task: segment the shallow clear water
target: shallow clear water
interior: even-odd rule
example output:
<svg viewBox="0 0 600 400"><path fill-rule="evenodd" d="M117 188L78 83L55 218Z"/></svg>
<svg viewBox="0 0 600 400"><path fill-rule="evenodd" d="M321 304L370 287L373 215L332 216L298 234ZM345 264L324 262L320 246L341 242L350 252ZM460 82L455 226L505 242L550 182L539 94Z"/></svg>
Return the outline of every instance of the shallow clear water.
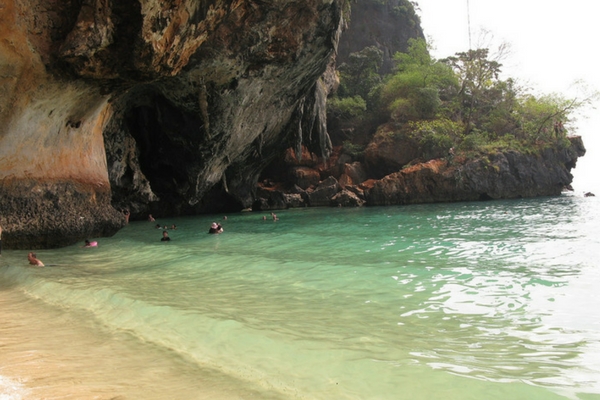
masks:
<svg viewBox="0 0 600 400"><path fill-rule="evenodd" d="M223 235L207 235L209 223L222 216L205 216L157 221L179 227L169 232L172 242L160 242L161 234L151 222L134 222L111 238L100 238L98 248L73 247L37 252L48 268L27 267L26 251L4 251L0 260L0 383L0 399L68 398L79 399L418 399L600 399L600 200L566 195L554 198L508 201L349 209L302 209L277 212L280 221L262 220L262 213L229 214Z"/></svg>

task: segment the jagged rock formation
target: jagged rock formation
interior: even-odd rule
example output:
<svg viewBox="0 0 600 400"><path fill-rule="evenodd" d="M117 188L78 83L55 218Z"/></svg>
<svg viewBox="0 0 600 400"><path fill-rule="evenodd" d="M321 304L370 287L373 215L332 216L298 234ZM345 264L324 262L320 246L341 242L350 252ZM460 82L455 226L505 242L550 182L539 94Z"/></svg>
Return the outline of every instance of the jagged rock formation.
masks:
<svg viewBox="0 0 600 400"><path fill-rule="evenodd" d="M389 124L382 124L365 149L364 159L365 167L369 169L371 177L379 179L387 175L398 171L410 163L414 163L422 157L423 151L417 140L407 135L393 135L394 127ZM446 156L444 154L436 154L433 158ZM420 161L427 161L421 159Z"/></svg>
<svg viewBox="0 0 600 400"><path fill-rule="evenodd" d="M383 52L383 63L380 70L381 75L391 72L393 65L393 57L396 52L406 52L408 48L408 41L412 38L425 38L413 5L409 0L361 0L352 4L349 27L340 38L337 60L338 64L346 62L351 54L362 50L366 47L374 46Z"/></svg>
<svg viewBox="0 0 600 400"><path fill-rule="evenodd" d="M557 139L554 149L547 149L540 155L522 154L513 151L488 155L450 158L447 147L425 146L415 137L401 133L398 124L389 122L389 116L380 116L373 110L368 118L352 118L342 115L330 115L329 133L334 147L330 159L322 159L308 150L296 151L297 157L288 156L265 169L254 208L264 210L303 206L346 206L379 205L479 200L557 195L565 188L569 188L573 178L570 172L579 157L586 153L580 137L569 137L571 145L567 148ZM350 25L340 39L338 65L351 58L351 53L360 52L368 46L370 53L354 54L355 67L375 53L369 49L374 46L383 52L384 65L379 72L383 74L390 71L392 55L398 51L406 51L408 39L424 37L411 4L405 0L364 0L353 4ZM358 73L354 76L364 77Z"/></svg>
<svg viewBox="0 0 600 400"><path fill-rule="evenodd" d="M349 4L356 8L353 13L354 26L373 26L364 45L349 32L340 56L375 43L388 58L403 47L408 37L422 37L421 27L390 23L408 2L404 0L362 0L357 3L337 0L4 0L0 6L0 221L5 248L32 248L64 246L88 238L113 234L124 225L123 208L131 209L131 219L142 219L150 212L157 217L253 208L262 210L309 206L354 206L519 197L557 194L573 180L569 171L586 149L574 138L570 149L550 150L537 157L508 152L465 163L434 155L435 160L421 164L415 143L391 143L385 140L372 140L365 162L359 162L328 136L325 109L327 96L337 85L335 53ZM257 184L266 165L273 175Z"/></svg>
<svg viewBox="0 0 600 400"><path fill-rule="evenodd" d="M583 156L586 151L579 136L569 138L572 146L562 149L547 149L537 156L527 155L514 151L500 152L471 160L437 159L416 165L389 175L374 183L366 197L369 205L384 205L489 200L559 195L573 180L570 170L574 168L578 157Z"/></svg>
<svg viewBox="0 0 600 400"><path fill-rule="evenodd" d="M325 83L318 82L332 59L343 23L344 0L239 1L235 0L85 0L81 1L5 0L0 7L0 214L5 246L15 248L53 247L69 244L86 237L112 234L123 225L123 217L116 208L130 206L133 219L151 211L158 216L210 211L209 203L240 209L251 204L259 171L283 148L294 142L306 144L324 156L330 150L322 107Z"/></svg>
<svg viewBox="0 0 600 400"><path fill-rule="evenodd" d="M586 151L580 136L571 136L569 147L548 148L538 155L525 154L514 151L499 152L468 159L458 156L447 155L425 161L420 160L421 153L413 153L412 146L406 146L406 153L393 142L377 141L377 146L373 146L372 158L380 161L374 166L366 166L338 153L325 162L315 161L303 164L311 166L297 167L303 162L287 157L287 165L280 168L291 171L302 167L303 175L291 174L282 182L262 182L255 208L264 210L311 206L372 206L505 199L559 195L562 191L570 187L573 177L570 171L576 166L577 158L585 155ZM389 160L392 149L396 149L394 163L398 163L394 172L389 172L379 180L371 178L383 171L381 165L390 166ZM290 201L289 192L294 194L294 202ZM304 176L313 176L309 183ZM417 154L416 158L411 159L411 154Z"/></svg>

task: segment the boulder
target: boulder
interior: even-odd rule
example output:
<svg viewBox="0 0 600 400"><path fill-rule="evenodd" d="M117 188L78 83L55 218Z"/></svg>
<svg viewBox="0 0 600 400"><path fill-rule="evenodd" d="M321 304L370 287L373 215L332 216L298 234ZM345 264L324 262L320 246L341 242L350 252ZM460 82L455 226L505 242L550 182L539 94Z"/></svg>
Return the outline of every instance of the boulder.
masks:
<svg viewBox="0 0 600 400"><path fill-rule="evenodd" d="M380 126L372 140L367 146L365 150L365 166L370 176L377 179L400 170L406 165L418 159L422 156L422 151L418 143L405 135L395 133L394 127L390 124Z"/></svg>
<svg viewBox="0 0 600 400"><path fill-rule="evenodd" d="M301 150L300 159L296 156L296 153L292 147L286 149L284 157L284 163L289 166L303 166L312 168L316 167L319 162L319 160L315 153L309 151L306 146L301 146L302 152Z"/></svg>
<svg viewBox="0 0 600 400"><path fill-rule="evenodd" d="M349 190L343 189L331 198L331 205L339 207L359 207L365 205L365 200L362 199L353 192Z"/></svg>
<svg viewBox="0 0 600 400"><path fill-rule="evenodd" d="M275 210L291 208L305 207L306 205L304 190L296 193L292 193L276 188L263 188L259 187L257 190L256 199L251 208L256 211Z"/></svg>
<svg viewBox="0 0 600 400"><path fill-rule="evenodd" d="M319 183L317 187L313 190L307 191L308 201L309 205L314 207L325 206L331 206L331 198L338 192L340 188L338 182L335 178L330 176L325 180Z"/></svg>
<svg viewBox="0 0 600 400"><path fill-rule="evenodd" d="M344 174L348 176L354 184L359 184L367 180L368 176L366 171L361 162L356 161L352 163L346 163L344 166Z"/></svg>
<svg viewBox="0 0 600 400"><path fill-rule="evenodd" d="M320 180L320 173L316 169L308 167L303 166L299 166L291 169L290 173L291 177L292 184L299 187L304 190L308 189L309 187L314 186L318 184Z"/></svg>

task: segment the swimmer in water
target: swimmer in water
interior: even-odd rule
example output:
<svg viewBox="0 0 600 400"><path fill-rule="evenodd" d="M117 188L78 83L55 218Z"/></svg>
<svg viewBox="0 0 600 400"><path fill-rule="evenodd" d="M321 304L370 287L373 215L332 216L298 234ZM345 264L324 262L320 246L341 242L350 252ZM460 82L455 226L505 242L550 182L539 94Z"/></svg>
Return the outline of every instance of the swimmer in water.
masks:
<svg viewBox="0 0 600 400"><path fill-rule="evenodd" d="M211 234L219 234L223 232L223 229L221 225L216 223L217 222L213 222L210 227L208 233Z"/></svg>
<svg viewBox="0 0 600 400"><path fill-rule="evenodd" d="M39 267L44 267L44 265L42 261L38 259L37 258L36 254L32 252L31 251L28 255L28 260L30 265L41 266Z"/></svg>

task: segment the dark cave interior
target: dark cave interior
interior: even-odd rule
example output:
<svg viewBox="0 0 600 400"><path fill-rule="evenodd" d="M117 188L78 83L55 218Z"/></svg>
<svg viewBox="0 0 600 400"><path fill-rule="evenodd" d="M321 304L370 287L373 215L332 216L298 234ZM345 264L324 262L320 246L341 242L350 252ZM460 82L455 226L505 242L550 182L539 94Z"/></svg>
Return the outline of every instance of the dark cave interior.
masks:
<svg viewBox="0 0 600 400"><path fill-rule="evenodd" d="M197 172L203 168L206 161L202 154L210 154L210 141L206 139L203 122L200 117L177 108L162 96L155 96L150 100L131 108L125 116L125 125L131 135L135 139L139 155L140 168L150 183L152 190L161 200L148 204L148 211L156 216L196 215L200 213L240 211L241 205L224 190L222 184L217 184L205 194L199 203L191 205L189 200L195 196L192 186Z"/></svg>

